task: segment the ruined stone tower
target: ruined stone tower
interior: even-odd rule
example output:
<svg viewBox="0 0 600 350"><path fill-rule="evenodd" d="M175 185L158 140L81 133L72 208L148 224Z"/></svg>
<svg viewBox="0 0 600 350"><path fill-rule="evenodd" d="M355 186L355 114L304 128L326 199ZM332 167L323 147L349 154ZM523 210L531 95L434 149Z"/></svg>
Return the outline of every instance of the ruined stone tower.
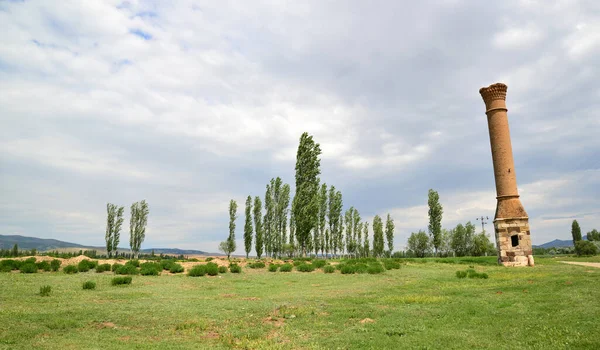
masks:
<svg viewBox="0 0 600 350"><path fill-rule="evenodd" d="M533 266L532 248L528 216L522 205L518 194L511 143L505 99L506 99L507 86L501 83L497 83L481 89L479 91L485 103L490 139L497 196L497 206L494 221L495 235L498 252L498 263L507 266Z"/></svg>

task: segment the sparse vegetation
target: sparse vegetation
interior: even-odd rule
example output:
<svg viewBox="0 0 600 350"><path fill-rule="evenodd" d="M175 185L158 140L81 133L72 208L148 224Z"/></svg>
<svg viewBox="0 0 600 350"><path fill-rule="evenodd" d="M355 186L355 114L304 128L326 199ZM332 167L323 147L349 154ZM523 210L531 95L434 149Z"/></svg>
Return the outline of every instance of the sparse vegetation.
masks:
<svg viewBox="0 0 600 350"><path fill-rule="evenodd" d="M112 278L111 283L111 285L115 286L118 285L128 285L132 283L132 277L130 276L119 276L121 277L116 277Z"/></svg>
<svg viewBox="0 0 600 350"><path fill-rule="evenodd" d="M39 295L43 297L51 295L50 294L52 289L51 286L47 285L41 287L40 286Z"/></svg>
<svg viewBox="0 0 600 350"><path fill-rule="evenodd" d="M90 281L85 281L82 286L84 290L94 290L96 287L96 282Z"/></svg>

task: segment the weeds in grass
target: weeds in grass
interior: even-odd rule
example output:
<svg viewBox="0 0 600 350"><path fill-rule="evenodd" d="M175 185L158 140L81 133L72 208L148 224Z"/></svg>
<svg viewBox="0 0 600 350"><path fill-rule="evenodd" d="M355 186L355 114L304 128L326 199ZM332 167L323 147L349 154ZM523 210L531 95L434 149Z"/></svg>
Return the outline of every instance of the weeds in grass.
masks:
<svg viewBox="0 0 600 350"><path fill-rule="evenodd" d="M197 277L206 275L207 271L206 270L206 265L197 265L188 271L188 276L193 277Z"/></svg>
<svg viewBox="0 0 600 350"><path fill-rule="evenodd" d="M396 261L392 259L386 259L382 261L386 270L399 269L400 269L401 265L400 262Z"/></svg>
<svg viewBox="0 0 600 350"><path fill-rule="evenodd" d="M383 266L379 263L375 264L372 264L368 265L367 272L370 274L379 274L384 272L385 270Z"/></svg>
<svg viewBox="0 0 600 350"><path fill-rule="evenodd" d="M469 278L488 279L489 277L487 273L478 273L473 269L468 269L464 271L456 271L456 277L462 279L467 277Z"/></svg>
<svg viewBox="0 0 600 350"><path fill-rule="evenodd" d="M83 287L84 290L94 290L96 287L96 283L92 281L87 281L85 282L84 282L82 287Z"/></svg>
<svg viewBox="0 0 600 350"><path fill-rule="evenodd" d="M132 283L132 277L130 276L124 276L120 277L114 277L111 281L111 285L115 286L116 285L127 285Z"/></svg>
<svg viewBox="0 0 600 350"><path fill-rule="evenodd" d="M456 271L456 277L460 279L468 277L467 276L467 272L465 271Z"/></svg>
<svg viewBox="0 0 600 350"><path fill-rule="evenodd" d="M49 296L51 292L51 286L47 285L39 287L41 288L39 292L40 296L44 297L45 296Z"/></svg>
<svg viewBox="0 0 600 350"><path fill-rule="evenodd" d="M68 265L63 268L63 272L67 274L74 274L78 273L78 269L77 266L73 265Z"/></svg>

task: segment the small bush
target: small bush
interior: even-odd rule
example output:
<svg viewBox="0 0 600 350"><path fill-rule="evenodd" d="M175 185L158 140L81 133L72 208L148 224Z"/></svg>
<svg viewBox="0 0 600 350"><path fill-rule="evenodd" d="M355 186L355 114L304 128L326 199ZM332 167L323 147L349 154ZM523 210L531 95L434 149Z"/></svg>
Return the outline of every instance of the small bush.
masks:
<svg viewBox="0 0 600 350"><path fill-rule="evenodd" d="M139 274L139 271L134 265L130 264L126 264L124 265L119 267L115 270L115 274L122 275L135 275Z"/></svg>
<svg viewBox="0 0 600 350"><path fill-rule="evenodd" d="M114 272L116 272L117 269L125 265L117 263L114 263L111 267L111 271Z"/></svg>
<svg viewBox="0 0 600 350"><path fill-rule="evenodd" d="M255 262L247 265L249 266L247 267L254 269L265 268L265 263L261 261L257 261L259 262Z"/></svg>
<svg viewBox="0 0 600 350"><path fill-rule="evenodd" d="M111 282L111 285L115 286L116 285L126 285L131 284L132 281L132 277L130 276L123 276L121 277L114 277Z"/></svg>
<svg viewBox="0 0 600 350"><path fill-rule="evenodd" d="M598 249L594 243L590 241L585 240L581 240L576 242L575 243L575 251L578 256L590 256L595 255L598 253Z"/></svg>
<svg viewBox="0 0 600 350"><path fill-rule="evenodd" d="M456 277L461 279L466 277L471 278L488 279L489 277L487 273L478 273L473 269L468 269L464 271L456 271Z"/></svg>
<svg viewBox="0 0 600 350"><path fill-rule="evenodd" d="M268 268L268 271L271 272L277 272L280 266L279 264L270 264Z"/></svg>
<svg viewBox="0 0 600 350"><path fill-rule="evenodd" d="M79 262L77 266L79 272L88 272L90 269L91 268L90 263L88 260L83 260Z"/></svg>
<svg viewBox="0 0 600 350"><path fill-rule="evenodd" d="M288 263L281 265L279 269L280 272L291 272L293 268L293 265Z"/></svg>
<svg viewBox="0 0 600 350"><path fill-rule="evenodd" d="M103 273L101 272L111 271L111 265L107 263L103 264L99 264L95 269L97 273Z"/></svg>
<svg viewBox="0 0 600 350"><path fill-rule="evenodd" d="M384 272L385 271L383 266L381 264L377 263L378 264L370 264L367 269L367 272L370 274L379 274Z"/></svg>
<svg viewBox="0 0 600 350"><path fill-rule="evenodd" d="M205 265L206 267L206 273L211 276L215 276L218 275L219 271L218 270L218 265L215 263L210 262Z"/></svg>
<svg viewBox="0 0 600 350"><path fill-rule="evenodd" d="M36 259L35 257L31 257L26 259L22 262L26 264L28 263L32 263L34 264L36 263Z"/></svg>
<svg viewBox="0 0 600 350"><path fill-rule="evenodd" d="M467 276L467 272L465 271L456 271L456 277L462 279L462 278L466 278Z"/></svg>
<svg viewBox="0 0 600 350"><path fill-rule="evenodd" d="M148 268L157 269L155 270L161 271L162 269L162 268L161 264L153 262L144 262L146 263L142 263L140 266L141 269Z"/></svg>
<svg viewBox="0 0 600 350"><path fill-rule="evenodd" d="M163 260L159 262L163 270L170 270L171 265L175 263L171 260Z"/></svg>
<svg viewBox="0 0 600 350"><path fill-rule="evenodd" d="M211 257L208 257L204 260L207 262L209 262L213 260L215 258Z"/></svg>
<svg viewBox="0 0 600 350"><path fill-rule="evenodd" d="M0 265L0 272L10 272L12 271L12 267L8 265Z"/></svg>
<svg viewBox="0 0 600 350"><path fill-rule="evenodd" d="M12 271L13 270L19 270L21 265L22 265L22 262L18 260L8 259L6 260L4 260L0 261L0 267L4 270Z"/></svg>
<svg viewBox="0 0 600 350"><path fill-rule="evenodd" d="M154 267L146 266L147 267L142 267L140 270L140 274L144 276L156 276L160 275L160 271L162 271L162 269L158 269Z"/></svg>
<svg viewBox="0 0 600 350"><path fill-rule="evenodd" d="M51 292L51 286L47 285L45 286L41 286L39 292L40 296L49 296Z"/></svg>
<svg viewBox="0 0 600 350"><path fill-rule="evenodd" d="M63 272L67 274L74 274L78 273L78 269L77 266L73 265L68 265L63 268Z"/></svg>
<svg viewBox="0 0 600 350"><path fill-rule="evenodd" d="M323 267L324 274L325 273L333 273L335 272L335 268L334 267L330 265L327 265Z"/></svg>
<svg viewBox="0 0 600 350"><path fill-rule="evenodd" d="M38 272L38 268L36 264L34 263L24 263L20 268L21 273L36 273Z"/></svg>
<svg viewBox="0 0 600 350"><path fill-rule="evenodd" d="M340 264L340 272L343 274L352 274L356 273L356 267L352 265L344 264Z"/></svg>
<svg viewBox="0 0 600 350"><path fill-rule="evenodd" d="M363 274L368 272L368 265L364 263L358 263L354 265L355 271L358 274Z"/></svg>
<svg viewBox="0 0 600 350"><path fill-rule="evenodd" d="M294 260L293 263L294 266L296 267L305 263L305 261L301 260Z"/></svg>
<svg viewBox="0 0 600 350"><path fill-rule="evenodd" d="M129 265L133 266L137 268L138 267L140 267L140 263L139 260L135 259L134 260L130 260L125 263L125 265Z"/></svg>
<svg viewBox="0 0 600 350"><path fill-rule="evenodd" d="M229 269L231 273L241 273L242 269L238 264L230 264Z"/></svg>
<svg viewBox="0 0 600 350"><path fill-rule="evenodd" d="M181 265L177 263L172 263L169 268L169 272L174 273L180 273L184 272L184 267Z"/></svg>
<svg viewBox="0 0 600 350"><path fill-rule="evenodd" d="M92 281L87 281L83 283L83 289L86 290L94 290L96 287L96 283Z"/></svg>
<svg viewBox="0 0 600 350"><path fill-rule="evenodd" d="M38 269L45 271L51 271L51 268L50 263L49 263L46 261L41 261L37 263L36 262L36 267L37 265Z"/></svg>
<svg viewBox="0 0 600 350"><path fill-rule="evenodd" d="M57 259L54 259L50 262L51 270L55 272L58 271L61 265L61 261Z"/></svg>
<svg viewBox="0 0 600 350"><path fill-rule="evenodd" d="M206 274L206 265L197 265L188 271L188 276L192 277L196 277L203 276Z"/></svg>
<svg viewBox="0 0 600 350"><path fill-rule="evenodd" d="M315 266L312 264L303 263L297 266L296 267L297 271L304 272L311 272L315 270Z"/></svg>
<svg viewBox="0 0 600 350"><path fill-rule="evenodd" d="M314 264L315 268L321 268L327 264L326 260L321 259L317 259L313 261L312 264L313 266Z"/></svg>
<svg viewBox="0 0 600 350"><path fill-rule="evenodd" d="M401 266L399 262L390 259L386 259L382 261L386 270L396 269L400 269Z"/></svg>
<svg viewBox="0 0 600 350"><path fill-rule="evenodd" d="M219 273L224 274L222 273L226 273L228 272L228 268L225 266L219 266L218 271Z"/></svg>

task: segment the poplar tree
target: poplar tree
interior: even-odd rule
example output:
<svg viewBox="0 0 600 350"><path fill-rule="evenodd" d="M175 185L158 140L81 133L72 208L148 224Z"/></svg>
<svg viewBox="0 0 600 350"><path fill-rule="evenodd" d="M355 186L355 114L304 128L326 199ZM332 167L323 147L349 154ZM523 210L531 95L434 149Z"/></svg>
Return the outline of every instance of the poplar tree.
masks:
<svg viewBox="0 0 600 350"><path fill-rule="evenodd" d="M383 226L382 220L380 216L376 215L373 220L373 252L375 257L382 257L384 249Z"/></svg>
<svg viewBox="0 0 600 350"><path fill-rule="evenodd" d="M279 220L280 242L279 241L280 247L279 251L283 253L283 248L286 244L287 240L287 228L289 208L290 198L290 184L284 184L282 188L279 204Z"/></svg>
<svg viewBox="0 0 600 350"><path fill-rule="evenodd" d="M346 226L345 230L346 234L345 236L346 238L346 253L349 257L352 252L353 236L352 238L353 232L352 230L353 226L353 216L354 208L352 207L345 211L344 219Z"/></svg>
<svg viewBox="0 0 600 350"><path fill-rule="evenodd" d="M369 222L367 221L365 221L363 225L364 247L363 245L363 254L365 257L369 257L370 251L370 247L368 237L368 230Z"/></svg>
<svg viewBox="0 0 600 350"><path fill-rule="evenodd" d="M107 202L107 222L105 238L107 251L107 256L110 258L115 251L116 253L120 240L120 232L123 220L124 207L119 207L116 205Z"/></svg>
<svg viewBox="0 0 600 350"><path fill-rule="evenodd" d="M319 208L317 198L319 188L320 162L319 157L321 153L320 145L314 142L313 137L308 135L305 131L301 136L296 158L295 174L296 186L296 193L293 200L292 209L294 214L296 229L296 235L303 255L306 255L308 245L311 231L317 227L317 217Z"/></svg>
<svg viewBox="0 0 600 350"><path fill-rule="evenodd" d="M246 258L248 258L252 247L252 237L253 233L252 216L252 197L249 195L247 198L245 205L245 215L244 238L244 242L245 246Z"/></svg>
<svg viewBox="0 0 600 350"><path fill-rule="evenodd" d="M141 202L136 202L131 205L130 233L130 247L135 259L137 259L139 255L140 248L145 238L145 233L149 211L148 205L146 201L142 200Z"/></svg>
<svg viewBox="0 0 600 350"><path fill-rule="evenodd" d="M325 235L326 219L328 206L327 185L323 183L320 189L318 199L319 203L318 224L318 249L316 250L321 250L321 255L323 255L325 248L326 242Z"/></svg>
<svg viewBox="0 0 600 350"><path fill-rule="evenodd" d="M359 248L361 245L362 226L360 225L361 219L360 215L357 209L353 207L352 224L352 237L353 239L352 244L353 252L356 257L359 255Z"/></svg>
<svg viewBox="0 0 600 350"><path fill-rule="evenodd" d="M254 215L255 237L255 250L259 260L262 256L264 248L263 234L262 215L262 203L259 196L254 197Z"/></svg>
<svg viewBox="0 0 600 350"><path fill-rule="evenodd" d="M442 216L443 212L443 208L439 201L439 194L431 188L428 193L428 205L429 209L428 213L429 217L429 223L428 227L429 233L432 237L431 241L435 251L435 255L437 256L438 250L442 243L441 230L442 229L441 224Z"/></svg>
<svg viewBox="0 0 600 350"><path fill-rule="evenodd" d="M237 205L236 201L232 199L229 205L229 218L230 216L229 225L229 234L228 238L224 241L220 243L219 248L222 251L226 254L229 260L231 254L236 250L235 233L236 224L235 221L237 218Z"/></svg>
<svg viewBox="0 0 600 350"><path fill-rule="evenodd" d="M340 215L341 217L343 204L342 201L342 195L340 191L336 191L335 187L332 185L329 190L328 203L327 220L329 224L329 242L326 246L326 248L333 252L335 256L340 246L339 243L338 234L341 228Z"/></svg>
<svg viewBox="0 0 600 350"><path fill-rule="evenodd" d="M387 241L388 249L388 255L391 256L393 249L394 231L395 227L394 222L389 213L388 212L386 221L385 232Z"/></svg>
<svg viewBox="0 0 600 350"><path fill-rule="evenodd" d="M272 190L273 190L271 185L267 183L266 189L264 206L265 204L264 227L264 238L265 252L267 256L271 256L272 250L272 239L273 217L273 209Z"/></svg>
<svg viewBox="0 0 600 350"><path fill-rule="evenodd" d="M578 220L573 220L572 225L571 232L573 240L573 243L575 246L576 242L583 240L582 239L582 235L580 226L577 221Z"/></svg>

